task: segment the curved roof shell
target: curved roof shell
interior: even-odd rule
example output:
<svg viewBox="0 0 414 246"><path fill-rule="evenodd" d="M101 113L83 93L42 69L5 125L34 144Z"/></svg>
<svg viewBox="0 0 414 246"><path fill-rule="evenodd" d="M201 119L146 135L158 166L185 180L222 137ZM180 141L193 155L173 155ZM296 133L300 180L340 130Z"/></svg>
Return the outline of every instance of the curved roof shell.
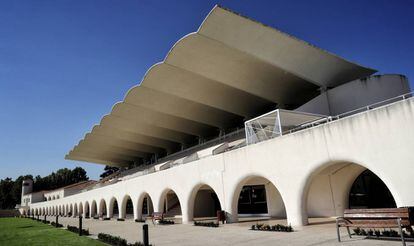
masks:
<svg viewBox="0 0 414 246"><path fill-rule="evenodd" d="M198 142L203 139L218 135L221 131L241 126L244 121L277 107L287 108L301 105L316 95L320 87L334 87L355 79L371 75L377 71L348 61L275 29L242 16L216 5L205 19L198 31L187 35L178 41L171 49L163 61L152 66L147 72L140 85L130 89L122 102L115 104L110 114L106 115L65 157L67 159L98 163L116 166L125 166L141 159L148 158L154 154L161 155L169 154Z"/></svg>

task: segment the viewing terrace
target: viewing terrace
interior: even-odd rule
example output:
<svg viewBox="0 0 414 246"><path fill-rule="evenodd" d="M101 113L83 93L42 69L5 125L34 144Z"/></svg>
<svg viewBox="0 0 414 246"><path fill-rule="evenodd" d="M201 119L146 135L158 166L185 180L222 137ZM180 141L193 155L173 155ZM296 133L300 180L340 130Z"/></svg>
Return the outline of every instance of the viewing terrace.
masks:
<svg viewBox="0 0 414 246"><path fill-rule="evenodd" d="M180 151L141 166L129 169L123 169L101 180L97 183L86 188L81 192L84 192L120 182L126 180L135 178L156 172L160 172L167 169L190 163L194 161L237 149L253 144L290 134L315 127L368 111L400 101L409 100L413 97L414 93L411 92L350 111L334 116L326 116L286 110L275 110L250 120L245 123L246 129L239 129L233 132L192 147Z"/></svg>

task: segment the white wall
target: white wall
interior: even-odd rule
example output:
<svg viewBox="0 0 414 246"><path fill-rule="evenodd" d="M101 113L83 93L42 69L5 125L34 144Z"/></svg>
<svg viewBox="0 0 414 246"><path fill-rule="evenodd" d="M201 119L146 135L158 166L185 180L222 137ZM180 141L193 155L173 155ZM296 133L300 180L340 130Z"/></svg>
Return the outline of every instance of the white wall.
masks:
<svg viewBox="0 0 414 246"><path fill-rule="evenodd" d="M377 75L362 79L352 81L324 92L322 94L296 109L298 111L328 115L336 115L356 109L391 98L410 92L409 82L405 76L392 74L385 75Z"/></svg>
<svg viewBox="0 0 414 246"><path fill-rule="evenodd" d="M98 207L102 198L108 203L113 198L117 198L119 205L125 195L130 195L134 204L134 208L138 207L138 199L148 192L152 200L154 209L160 208L160 201L167 190L172 189L177 195L180 201L184 223L192 220L194 199L197 190L203 185L208 185L216 192L223 210L227 212L229 221L237 221L237 203L240 187L254 177L262 177L276 187L285 206L288 222L295 226L306 224L308 215L329 216L340 213L346 202L342 198L353 172L357 173L364 168L368 168L383 180L393 195L397 206L414 206L414 197L412 190L414 183L414 156L411 151L414 144L414 99L410 98L387 106L284 136L202 159L165 170L153 173L57 200L32 204L33 209L61 205L97 202ZM342 175L341 171L336 173L327 167L344 163L356 163L362 167L347 171ZM329 206L329 196L324 196L328 174L333 175L331 181L334 190L335 208ZM139 217L138 209L135 209L135 219Z"/></svg>

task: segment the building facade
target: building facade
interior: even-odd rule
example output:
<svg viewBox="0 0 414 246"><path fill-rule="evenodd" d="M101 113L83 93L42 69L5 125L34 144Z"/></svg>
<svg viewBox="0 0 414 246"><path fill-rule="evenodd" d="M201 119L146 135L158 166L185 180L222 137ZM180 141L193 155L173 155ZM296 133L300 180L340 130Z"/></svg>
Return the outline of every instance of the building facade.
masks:
<svg viewBox="0 0 414 246"><path fill-rule="evenodd" d="M170 217L185 223L198 219L213 217L218 210L225 210L227 222L236 222L245 217L258 216L284 218L293 226L307 225L309 217L327 217L340 216L347 207L401 207L414 205L414 197L411 193L414 156L411 149L414 144L414 103L407 78L402 75L374 75L376 71L345 60L286 34L220 7L216 5L197 31L186 36L174 45L164 60L150 68L140 85L131 89L123 101L115 104L110 114L106 115L68 154L65 158L121 167L136 166L122 171L71 194L51 194L60 199L26 203L24 209L31 214L118 218L142 219L153 212L164 212ZM25 197L33 194L24 190Z"/></svg>

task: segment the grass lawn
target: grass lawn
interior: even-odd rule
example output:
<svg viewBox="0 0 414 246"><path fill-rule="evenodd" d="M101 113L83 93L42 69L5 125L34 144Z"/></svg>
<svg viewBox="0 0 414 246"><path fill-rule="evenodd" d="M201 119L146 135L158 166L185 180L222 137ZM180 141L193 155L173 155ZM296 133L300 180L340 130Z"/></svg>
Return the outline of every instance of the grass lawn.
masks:
<svg viewBox="0 0 414 246"><path fill-rule="evenodd" d="M81 237L76 234L61 228L55 228L50 225L41 223L34 220L23 218L0 218L0 245L5 245L9 246L18 245L64 245L74 245L78 246L87 245L98 245L102 246L107 245L96 240L83 236Z"/></svg>

